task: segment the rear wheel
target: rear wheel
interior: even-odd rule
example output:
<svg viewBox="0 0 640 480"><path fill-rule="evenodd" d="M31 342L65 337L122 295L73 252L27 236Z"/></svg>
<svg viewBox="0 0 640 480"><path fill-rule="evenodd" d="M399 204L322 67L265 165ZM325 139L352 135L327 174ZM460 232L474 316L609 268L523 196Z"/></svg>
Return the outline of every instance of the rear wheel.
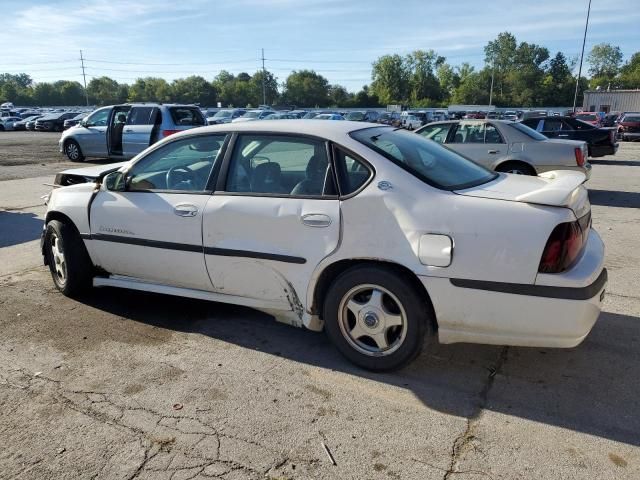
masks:
<svg viewBox="0 0 640 480"><path fill-rule="evenodd" d="M67 156L71 161L75 162L79 162L84 160L84 155L83 155L79 145L75 140L69 140L65 143L65 147L64 149Z"/></svg>
<svg viewBox="0 0 640 480"><path fill-rule="evenodd" d="M57 220L52 220L47 225L45 233L44 248L53 281L58 290L67 296L73 296L78 294L89 287L91 283L93 270L90 258L83 242L76 230L71 226Z"/></svg>
<svg viewBox="0 0 640 480"><path fill-rule="evenodd" d="M527 164L523 162L513 161L509 161L499 165L496 169L496 171L501 172L522 175L536 176L537 174L534 168Z"/></svg>
<svg viewBox="0 0 640 480"><path fill-rule="evenodd" d="M387 371L400 368L407 364L419 354L423 346L425 334L429 331L431 325L427 306L421 295L408 280L391 269L368 266L351 268L339 276L333 283L327 294L324 305L324 316L326 332L338 350L351 361L362 368L374 371Z"/></svg>

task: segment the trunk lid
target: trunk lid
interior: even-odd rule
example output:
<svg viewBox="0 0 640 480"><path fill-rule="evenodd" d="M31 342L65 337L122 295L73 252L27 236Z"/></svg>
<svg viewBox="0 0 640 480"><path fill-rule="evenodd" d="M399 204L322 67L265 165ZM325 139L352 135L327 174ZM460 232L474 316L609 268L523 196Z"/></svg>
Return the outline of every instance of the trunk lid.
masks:
<svg viewBox="0 0 640 480"><path fill-rule="evenodd" d="M483 198L569 208L574 212L578 219L590 211L590 206L587 189L582 185L586 180L586 176L580 172L560 170L543 173L537 176L532 176L505 174L501 174L494 180L488 183L467 189L453 192L462 195Z"/></svg>

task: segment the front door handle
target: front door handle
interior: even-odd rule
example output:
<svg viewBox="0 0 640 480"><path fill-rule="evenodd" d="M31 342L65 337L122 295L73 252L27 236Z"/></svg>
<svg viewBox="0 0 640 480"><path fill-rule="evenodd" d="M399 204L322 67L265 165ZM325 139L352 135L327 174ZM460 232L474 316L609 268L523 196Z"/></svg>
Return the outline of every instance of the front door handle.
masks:
<svg viewBox="0 0 640 480"><path fill-rule="evenodd" d="M322 214L305 214L301 219L302 223L307 226L314 227L328 227L331 223L331 219L328 215Z"/></svg>
<svg viewBox="0 0 640 480"><path fill-rule="evenodd" d="M134 131L131 129L125 129L124 132L127 133L131 133Z"/></svg>
<svg viewBox="0 0 640 480"><path fill-rule="evenodd" d="M488 153L491 154L495 154L499 153L499 150L488 150Z"/></svg>
<svg viewBox="0 0 640 480"><path fill-rule="evenodd" d="M179 204L174 207L174 214L184 217L194 217L198 214L198 209L195 205L189 204Z"/></svg>
<svg viewBox="0 0 640 480"><path fill-rule="evenodd" d="M558 137L567 137L570 135L566 134L559 134Z"/></svg>

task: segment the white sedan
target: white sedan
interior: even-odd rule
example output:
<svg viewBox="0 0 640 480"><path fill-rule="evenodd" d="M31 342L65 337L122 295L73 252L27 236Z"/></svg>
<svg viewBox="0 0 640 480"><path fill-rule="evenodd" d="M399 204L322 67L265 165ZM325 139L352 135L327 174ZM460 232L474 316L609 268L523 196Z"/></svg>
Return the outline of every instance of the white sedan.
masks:
<svg viewBox="0 0 640 480"><path fill-rule="evenodd" d="M415 131L420 135L445 145L449 148L492 170L525 175L534 175L553 170L573 170L583 172L589 179L592 167L588 162L588 145L582 141L558 139L550 139L523 124L509 121L491 120L462 120L431 123Z"/></svg>
<svg viewBox="0 0 640 480"><path fill-rule="evenodd" d="M494 173L421 136L387 126L348 122L279 121L236 123L193 129L164 139L126 163L73 170L59 174L49 199L41 251L58 290L71 296L88 287L119 287L245 305L271 314L279 320L316 331L325 329L339 351L359 366L378 371L400 368L421 351L425 335L436 335L441 343L463 342L546 347L574 347L586 337L599 315L607 279L603 243L591 226L591 210L582 172L556 171L533 177Z"/></svg>

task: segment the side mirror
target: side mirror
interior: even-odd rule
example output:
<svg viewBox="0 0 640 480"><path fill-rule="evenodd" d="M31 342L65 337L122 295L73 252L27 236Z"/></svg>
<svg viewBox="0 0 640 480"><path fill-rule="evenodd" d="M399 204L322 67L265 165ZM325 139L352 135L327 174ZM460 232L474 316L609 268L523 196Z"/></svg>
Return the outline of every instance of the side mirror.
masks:
<svg viewBox="0 0 640 480"><path fill-rule="evenodd" d="M115 171L105 176L104 180L104 184L107 190L121 192L126 191L126 180L125 173L119 171Z"/></svg>

